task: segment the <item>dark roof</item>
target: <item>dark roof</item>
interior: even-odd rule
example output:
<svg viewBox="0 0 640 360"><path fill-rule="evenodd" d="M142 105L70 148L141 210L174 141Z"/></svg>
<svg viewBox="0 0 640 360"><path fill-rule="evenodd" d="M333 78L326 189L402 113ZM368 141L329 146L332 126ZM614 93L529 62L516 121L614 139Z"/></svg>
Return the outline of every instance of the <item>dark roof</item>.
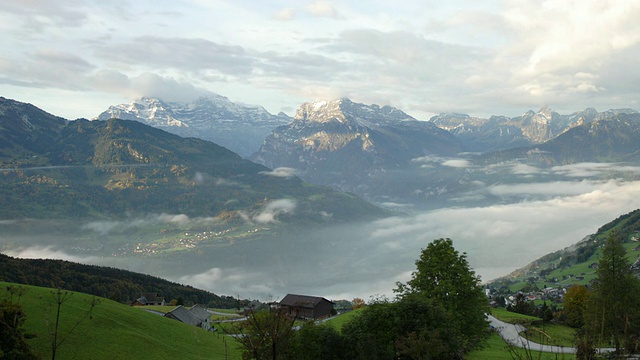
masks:
<svg viewBox="0 0 640 360"><path fill-rule="evenodd" d="M211 315L203 305L197 304L193 306L188 310L192 313L192 314L203 321L211 318Z"/></svg>
<svg viewBox="0 0 640 360"><path fill-rule="evenodd" d="M181 305L180 305L175 308L166 314L165 313L165 317L169 317L194 326L198 326L202 323L202 319L200 319L190 311Z"/></svg>
<svg viewBox="0 0 640 360"><path fill-rule="evenodd" d="M322 297L318 297L302 295L288 294L280 301L280 305L300 307L303 308L316 308L317 304L323 301L328 302L332 304L334 303Z"/></svg>
<svg viewBox="0 0 640 360"><path fill-rule="evenodd" d="M157 295L159 294L156 293L144 293L136 300L142 304L161 302L165 299L164 298Z"/></svg>

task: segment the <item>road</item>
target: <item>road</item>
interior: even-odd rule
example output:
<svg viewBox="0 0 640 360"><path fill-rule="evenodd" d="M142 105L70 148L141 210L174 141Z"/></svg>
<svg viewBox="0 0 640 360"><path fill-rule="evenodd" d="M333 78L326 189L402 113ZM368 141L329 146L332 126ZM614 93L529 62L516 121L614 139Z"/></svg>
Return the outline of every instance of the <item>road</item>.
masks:
<svg viewBox="0 0 640 360"><path fill-rule="evenodd" d="M540 344L530 341L518 334L526 330L525 326L511 324L501 321L488 314L488 318L492 327L493 328L498 331L502 338L508 343L518 347L537 351L564 354L575 354L577 350L573 347L556 346ZM610 348L602 348L597 349L598 353L613 352L616 349Z"/></svg>

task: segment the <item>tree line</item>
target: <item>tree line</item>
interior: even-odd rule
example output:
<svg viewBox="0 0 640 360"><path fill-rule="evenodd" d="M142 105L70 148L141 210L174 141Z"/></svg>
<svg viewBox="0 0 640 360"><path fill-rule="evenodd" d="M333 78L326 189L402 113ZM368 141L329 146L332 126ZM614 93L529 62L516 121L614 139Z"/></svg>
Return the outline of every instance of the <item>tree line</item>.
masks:
<svg viewBox="0 0 640 360"><path fill-rule="evenodd" d="M168 300L181 298L185 305L201 304L214 308L236 308L239 300L229 296L221 296L186 285L174 283L157 277L109 267L80 264L66 261L42 259L20 259L0 254L0 281L61 289L80 292L111 299L123 303L130 303L144 293L156 293Z"/></svg>

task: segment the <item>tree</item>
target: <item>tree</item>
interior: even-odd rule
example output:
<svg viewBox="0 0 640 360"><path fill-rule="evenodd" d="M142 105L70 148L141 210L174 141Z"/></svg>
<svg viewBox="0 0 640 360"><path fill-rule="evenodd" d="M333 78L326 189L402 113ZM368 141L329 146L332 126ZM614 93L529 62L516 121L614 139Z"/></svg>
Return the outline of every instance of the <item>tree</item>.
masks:
<svg viewBox="0 0 640 360"><path fill-rule="evenodd" d="M488 334L487 330L489 326L485 316L488 311L488 301L480 284L480 280L470 268L465 253L459 254L453 246L452 239L440 239L435 240L422 250L420 258L416 262L417 270L412 274L412 278L406 284L398 283L396 291L401 298L411 295L418 295L432 301L443 308L451 320L451 325L460 336L460 342L459 346L463 352L467 352L477 347Z"/></svg>
<svg viewBox="0 0 640 360"><path fill-rule="evenodd" d="M584 319L586 334L594 339L596 344L602 344L611 341L618 354L625 350L630 353L638 351L638 337L640 333L640 280L632 273L630 264L626 258L626 253L621 240L615 233L611 233L605 242L600 259L598 263L597 277L593 285L593 295L587 305L586 315Z"/></svg>
<svg viewBox="0 0 640 360"><path fill-rule="evenodd" d="M506 310L513 312L531 316L535 315L535 310L536 312L535 306L533 302L527 300L525 296L521 291L516 295L514 303L507 306Z"/></svg>
<svg viewBox="0 0 640 360"><path fill-rule="evenodd" d="M34 335L24 333L23 327L26 317L23 308L19 302L20 297L26 292L26 288L11 286L7 286L4 298L0 300L0 359L40 359L40 356L33 352L30 348L26 340Z"/></svg>
<svg viewBox="0 0 640 360"><path fill-rule="evenodd" d="M243 359L268 360L273 360L286 358L291 355L293 350L294 338L294 324L295 318L287 316L286 312L281 309L276 309L270 308L266 310L259 311L249 310L246 321L236 323L228 328L222 327L223 331L230 335L234 335L243 350Z"/></svg>
<svg viewBox="0 0 640 360"><path fill-rule="evenodd" d="M581 328L585 324L583 320L589 299L591 295L591 291L584 285L572 285L567 291L564 297L564 304L562 314L567 325L576 328Z"/></svg>
<svg viewBox="0 0 640 360"><path fill-rule="evenodd" d="M365 302L363 299L359 298L354 298L352 301L353 310L357 310L357 309L365 307Z"/></svg>
<svg viewBox="0 0 640 360"><path fill-rule="evenodd" d="M349 359L462 359L463 353L459 346L459 337L446 310L433 301L417 295L408 295L394 302L377 302L369 305L357 316L343 326L342 332L346 338L345 343L345 356Z"/></svg>
<svg viewBox="0 0 640 360"><path fill-rule="evenodd" d="M295 334L295 349L293 358L297 360L314 360L318 359L329 360L333 360L350 359L346 357L344 341L344 337L336 330L332 327L324 324L319 325L312 321L307 321Z"/></svg>
<svg viewBox="0 0 640 360"><path fill-rule="evenodd" d="M63 291L59 288L51 292L52 298L53 300L52 307L55 307L55 319L47 322L52 353L52 360L55 360L58 348L64 344L74 330L87 318L91 316L94 308L100 301L94 296L89 303L89 309L85 312L82 315L72 326L64 331L61 331L60 326L61 309L73 294L73 293L67 291Z"/></svg>

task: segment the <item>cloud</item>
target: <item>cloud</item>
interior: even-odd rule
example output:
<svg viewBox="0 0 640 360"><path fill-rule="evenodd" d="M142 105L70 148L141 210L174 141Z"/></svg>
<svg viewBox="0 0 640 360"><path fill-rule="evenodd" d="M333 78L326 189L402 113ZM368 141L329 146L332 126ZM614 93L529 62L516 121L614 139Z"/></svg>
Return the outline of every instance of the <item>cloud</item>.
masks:
<svg viewBox="0 0 640 360"><path fill-rule="evenodd" d="M71 261L73 262L89 264L100 264L104 262L101 258L94 256L81 256L69 254L62 250L57 249L53 246L32 246L30 247L13 249L5 251L6 254L13 257L31 259L51 259Z"/></svg>
<svg viewBox="0 0 640 360"><path fill-rule="evenodd" d="M294 19L296 14L296 13L295 9L291 8L284 8L279 11L273 15L274 20L285 21L289 21Z"/></svg>
<svg viewBox="0 0 640 360"><path fill-rule="evenodd" d="M309 13L314 16L322 17L326 17L333 18L338 17L338 13L334 6L330 2L326 1L316 1L308 5L307 9Z"/></svg>
<svg viewBox="0 0 640 360"><path fill-rule="evenodd" d="M269 171L263 171L259 173L262 174L275 177L277 177L290 178L295 176L297 171L293 168L285 167L279 167Z"/></svg>
<svg viewBox="0 0 640 360"><path fill-rule="evenodd" d="M114 62L133 65L143 64L163 69L169 68L178 69L188 72L197 72L207 70L211 70L217 73L234 75L249 74L254 67L256 60L252 52L240 46L234 45L226 45L205 39L183 38L165 38L149 35L136 38L127 43L114 44L106 45L98 51L100 55Z"/></svg>
<svg viewBox="0 0 640 360"><path fill-rule="evenodd" d="M520 164L520 163L512 165L511 173L518 175L531 175L543 173L542 169L541 169L537 167L525 164Z"/></svg>
<svg viewBox="0 0 640 360"><path fill-rule="evenodd" d="M557 174L569 177L575 177L579 178L584 177L594 177L602 175L607 175L619 173L622 174L640 174L640 167L615 163L578 163L569 165L555 166L550 169Z"/></svg>
<svg viewBox="0 0 640 360"><path fill-rule="evenodd" d="M252 218L255 222L263 224L277 222L277 217L284 214L291 214L295 209L297 205L297 201L290 199L279 199L268 202L262 210L256 215Z"/></svg>
<svg viewBox="0 0 640 360"><path fill-rule="evenodd" d="M414 163L422 164L421 167L425 168L429 168L433 165L437 164L448 167L457 168L469 168L474 166L469 160L465 159L455 159L445 158L433 155L428 155L426 156L411 159L411 162Z"/></svg>
<svg viewBox="0 0 640 360"><path fill-rule="evenodd" d="M443 167L444 166L458 168L468 168L473 166L470 162L470 161L462 159L451 159L453 160L449 160L442 162Z"/></svg>
<svg viewBox="0 0 640 360"><path fill-rule="evenodd" d="M220 221L213 217L190 217L184 214L171 214L161 213L163 214L150 215L140 218L135 218L127 220L111 220L93 221L79 225L81 229L93 231L102 235L106 235L112 233L120 233L129 229L158 224L171 224L179 226L211 225Z"/></svg>
<svg viewBox="0 0 640 360"><path fill-rule="evenodd" d="M273 294L275 288L282 288L282 281L276 277L264 272L256 272L241 268L219 268L215 267L201 273L185 275L176 279L177 282L189 284L197 288L213 291L219 294L220 289L225 289L225 293L232 296L236 294L243 296L250 296L263 301L272 301L275 299L267 299L268 294Z"/></svg>

